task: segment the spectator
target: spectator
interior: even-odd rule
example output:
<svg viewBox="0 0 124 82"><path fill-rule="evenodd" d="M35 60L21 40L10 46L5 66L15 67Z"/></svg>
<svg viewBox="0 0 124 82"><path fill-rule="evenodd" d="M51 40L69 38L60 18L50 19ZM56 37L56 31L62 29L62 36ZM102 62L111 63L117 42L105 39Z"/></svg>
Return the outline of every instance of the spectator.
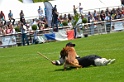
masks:
<svg viewBox="0 0 124 82"><path fill-rule="evenodd" d="M38 23L36 21L39 19L32 19L31 23L31 27L32 25L36 25Z"/></svg>
<svg viewBox="0 0 124 82"><path fill-rule="evenodd" d="M8 16L8 17L11 23L11 20L13 20L12 24L14 25L15 19L13 18L13 14L10 9Z"/></svg>
<svg viewBox="0 0 124 82"><path fill-rule="evenodd" d="M11 30L9 26L10 25L5 25L5 30L6 34L11 34Z"/></svg>
<svg viewBox="0 0 124 82"><path fill-rule="evenodd" d="M114 7L111 11L111 15L115 14L116 12L116 11Z"/></svg>
<svg viewBox="0 0 124 82"><path fill-rule="evenodd" d="M70 28L71 30L73 27L71 20L68 20L68 25Z"/></svg>
<svg viewBox="0 0 124 82"><path fill-rule="evenodd" d="M116 14L118 20L119 19L122 17L122 13L120 8L117 8L117 16Z"/></svg>
<svg viewBox="0 0 124 82"><path fill-rule="evenodd" d="M91 15L90 22L91 24L91 22L95 22L95 19L93 15Z"/></svg>
<svg viewBox="0 0 124 82"><path fill-rule="evenodd" d="M65 21L69 20L67 18L67 16L68 15L64 14L63 20Z"/></svg>
<svg viewBox="0 0 124 82"><path fill-rule="evenodd" d="M39 6L38 11L39 18L41 21L44 16L43 15L43 8L42 10L41 6Z"/></svg>
<svg viewBox="0 0 124 82"><path fill-rule="evenodd" d="M53 11L57 11L57 5L54 5Z"/></svg>
<svg viewBox="0 0 124 82"><path fill-rule="evenodd" d="M53 15L52 20L52 26L54 30L54 31L58 32L59 28L58 30L58 17L59 13L57 12L56 5L53 9L52 14ZM55 24L55 28L54 26Z"/></svg>
<svg viewBox="0 0 124 82"><path fill-rule="evenodd" d="M123 6L121 10L122 14L122 18L124 18L124 8Z"/></svg>
<svg viewBox="0 0 124 82"><path fill-rule="evenodd" d="M71 14L68 14L68 20L70 20L71 22L72 18Z"/></svg>
<svg viewBox="0 0 124 82"><path fill-rule="evenodd" d="M11 23L8 25L11 30L11 34L16 34L16 32L13 25Z"/></svg>
<svg viewBox="0 0 124 82"><path fill-rule="evenodd" d="M105 11L105 14L111 14L111 12L108 7L107 7Z"/></svg>
<svg viewBox="0 0 124 82"><path fill-rule="evenodd" d="M96 22L97 20L97 16L98 14L96 10L94 10L93 15L93 16L95 20Z"/></svg>
<svg viewBox="0 0 124 82"><path fill-rule="evenodd" d="M3 25L3 21L0 20L0 27L4 26Z"/></svg>
<svg viewBox="0 0 124 82"><path fill-rule="evenodd" d="M5 35L5 33L2 27L0 27L0 36L3 35Z"/></svg>
<svg viewBox="0 0 124 82"><path fill-rule="evenodd" d="M22 43L24 47L25 45L25 40L28 46L29 44L27 33L27 28L22 22L20 28L21 29L22 39Z"/></svg>
<svg viewBox="0 0 124 82"><path fill-rule="evenodd" d="M100 14L101 21L104 21L105 17L105 13L103 9Z"/></svg>
<svg viewBox="0 0 124 82"><path fill-rule="evenodd" d="M32 30L31 26L29 25L31 24L26 24L27 28L27 31L30 33Z"/></svg>
<svg viewBox="0 0 124 82"><path fill-rule="evenodd" d="M22 24L23 22L24 26L26 24L24 16L23 10L21 10L20 15L20 20Z"/></svg>
<svg viewBox="0 0 124 82"><path fill-rule="evenodd" d="M75 5L73 5L73 11L75 16L77 13L77 9L76 11L77 7L76 9Z"/></svg>
<svg viewBox="0 0 124 82"><path fill-rule="evenodd" d="M83 8L80 2L79 5L79 13L82 14L83 12Z"/></svg>
<svg viewBox="0 0 124 82"><path fill-rule="evenodd" d="M3 21L4 21L4 26L6 23L5 15L2 10L0 13L0 20Z"/></svg>
<svg viewBox="0 0 124 82"><path fill-rule="evenodd" d="M121 3L123 7L124 5L124 0L121 0Z"/></svg>
<svg viewBox="0 0 124 82"><path fill-rule="evenodd" d="M111 22L111 14L110 16L109 11L106 15L105 19L106 23L106 28L107 32L110 32Z"/></svg>
<svg viewBox="0 0 124 82"><path fill-rule="evenodd" d="M43 22L39 20L38 19L37 24L39 30L43 30L44 28L44 22Z"/></svg>
<svg viewBox="0 0 124 82"><path fill-rule="evenodd" d="M39 43L38 38L38 30L35 30L33 34L33 44L38 44Z"/></svg>

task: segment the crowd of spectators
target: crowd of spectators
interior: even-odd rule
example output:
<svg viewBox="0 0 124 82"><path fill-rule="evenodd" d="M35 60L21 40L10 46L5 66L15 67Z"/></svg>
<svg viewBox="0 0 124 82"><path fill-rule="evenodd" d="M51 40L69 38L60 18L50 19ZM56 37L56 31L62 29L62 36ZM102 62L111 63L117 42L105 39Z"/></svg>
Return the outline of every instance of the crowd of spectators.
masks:
<svg viewBox="0 0 124 82"><path fill-rule="evenodd" d="M88 11L88 13L81 13L82 18L85 18L83 17L87 18L88 22L88 23L102 21L112 20L124 18L124 7L123 6L120 8L121 7L109 9L108 7L104 10L98 11L94 10L93 12ZM69 14L65 14L62 16L61 14L59 17L60 22L61 21L66 21L64 20L68 21L68 24L70 24L70 22L73 18L73 15ZM74 14L78 11L74 10L74 12L73 10ZM75 9L75 6L74 7Z"/></svg>
<svg viewBox="0 0 124 82"><path fill-rule="evenodd" d="M56 24L57 29L59 27L57 26L62 26L63 22L63 21L67 21L68 25L68 26L73 27L72 25L72 21L75 14L76 13L80 12L79 13L82 17L83 19L84 17L87 18L88 22L89 23L93 21L103 21L116 19L120 19L124 17L124 8L123 6L121 7L111 9L107 8L104 10L99 11L95 10L92 12L89 11L86 13L83 12L83 8L81 7L81 3L79 3L79 7L80 8L76 8L74 4L73 9L74 14L69 14L71 13L66 14L62 15L64 14L59 14L59 11L58 13L56 8L56 11L58 16L55 17L59 18L57 20L59 21L53 23ZM14 28L18 26L20 24L18 23L23 23L23 25L26 25L24 26L29 27L29 25L31 30L31 26L35 24L37 25L37 29L42 30L46 28L52 28L50 27L49 27L45 16L43 14L44 11L43 10L39 5L39 7L37 11L39 15L39 18L37 19L33 18L35 19L33 19L29 22L28 23L25 19L25 16L23 10L21 10L19 14L20 18L20 19L17 23L16 25L15 23L16 19L13 18L13 14L11 10L9 11L8 16L9 20L8 18L9 21L7 21L6 16L5 16L3 11L0 12L0 35L13 34L15 33ZM79 9L79 11L77 11L77 9ZM27 29L28 31L28 28Z"/></svg>

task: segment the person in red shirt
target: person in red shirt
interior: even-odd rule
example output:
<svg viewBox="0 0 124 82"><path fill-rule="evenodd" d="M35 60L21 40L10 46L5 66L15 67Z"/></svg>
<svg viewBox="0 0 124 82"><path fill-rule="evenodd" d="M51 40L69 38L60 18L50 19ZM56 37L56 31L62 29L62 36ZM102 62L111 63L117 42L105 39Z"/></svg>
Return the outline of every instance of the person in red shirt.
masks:
<svg viewBox="0 0 124 82"><path fill-rule="evenodd" d="M5 15L2 10L0 13L0 20L4 21L4 26L6 23Z"/></svg>

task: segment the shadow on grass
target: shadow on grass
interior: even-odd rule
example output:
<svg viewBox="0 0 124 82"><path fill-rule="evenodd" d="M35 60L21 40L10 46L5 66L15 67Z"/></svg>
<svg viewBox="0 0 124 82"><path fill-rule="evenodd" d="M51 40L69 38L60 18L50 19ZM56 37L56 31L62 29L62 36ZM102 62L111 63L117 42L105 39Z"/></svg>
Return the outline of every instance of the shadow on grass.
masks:
<svg viewBox="0 0 124 82"><path fill-rule="evenodd" d="M94 66L90 66L88 67L80 68L76 69L75 67L67 68L66 70L62 69L57 69L54 71L68 71L81 69L85 69L93 67Z"/></svg>
<svg viewBox="0 0 124 82"><path fill-rule="evenodd" d="M66 70L62 69L57 69L54 71L69 71L77 68L67 68Z"/></svg>

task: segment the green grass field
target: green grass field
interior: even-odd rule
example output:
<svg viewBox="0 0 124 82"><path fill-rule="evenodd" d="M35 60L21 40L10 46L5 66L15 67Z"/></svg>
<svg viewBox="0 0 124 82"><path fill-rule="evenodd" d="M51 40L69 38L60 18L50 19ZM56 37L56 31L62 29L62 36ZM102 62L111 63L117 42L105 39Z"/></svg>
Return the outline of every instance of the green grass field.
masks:
<svg viewBox="0 0 124 82"><path fill-rule="evenodd" d="M6 48L0 48L0 82L123 82L124 80L124 32L117 32L115 33L107 34L90 36L86 38L81 38L73 40L55 42L51 42L42 44L18 47ZM96 67L92 66L87 68L83 68L76 70L77 69L66 70L68 71L63 71L63 66L56 66L51 64L50 62L39 55L37 54L37 50L51 59L53 60L57 60L59 58L59 54L60 50L64 47L67 42L71 42L70 41L76 44L75 50L76 49L78 55L83 56L90 54L96 54L103 57L110 58L115 58L116 60L116 62L110 65L106 66Z"/></svg>

